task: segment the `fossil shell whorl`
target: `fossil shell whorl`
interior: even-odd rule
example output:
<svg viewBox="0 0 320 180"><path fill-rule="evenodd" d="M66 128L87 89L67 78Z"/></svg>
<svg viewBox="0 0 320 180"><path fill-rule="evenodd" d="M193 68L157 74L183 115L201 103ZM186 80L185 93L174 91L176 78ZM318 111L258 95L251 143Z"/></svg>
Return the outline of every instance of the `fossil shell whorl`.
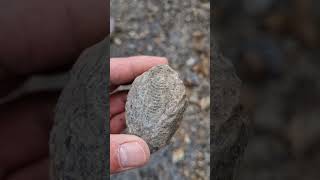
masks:
<svg viewBox="0 0 320 180"><path fill-rule="evenodd" d="M156 151L167 144L168 144L171 138L177 129L182 118L187 103L185 91L186 93L185 87L177 72L176 72L167 65L159 65L152 68L135 79L129 92L126 104L126 116L127 132L138 136L145 140L148 143L151 153Z"/></svg>

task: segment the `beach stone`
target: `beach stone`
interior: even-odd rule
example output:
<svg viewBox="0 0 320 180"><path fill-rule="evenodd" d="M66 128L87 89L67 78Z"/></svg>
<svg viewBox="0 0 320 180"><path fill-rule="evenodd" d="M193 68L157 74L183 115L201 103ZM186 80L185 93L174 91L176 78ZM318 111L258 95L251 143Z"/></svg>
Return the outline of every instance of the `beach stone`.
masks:
<svg viewBox="0 0 320 180"><path fill-rule="evenodd" d="M149 146L151 153L152 153L163 147L169 143L171 138L176 131L182 119L187 104L186 91L183 81L179 78L179 74L167 65L159 65L152 68L148 71L137 77L132 84L132 86L128 94L126 105L126 115L127 133L139 136L146 141Z"/></svg>
<svg viewBox="0 0 320 180"><path fill-rule="evenodd" d="M70 78L68 83L65 87L60 96L56 108L55 117L53 127L50 136L50 180L104 180L109 178L109 145L109 85L108 81L109 63L109 40L107 37L105 40L84 51L70 72Z"/></svg>

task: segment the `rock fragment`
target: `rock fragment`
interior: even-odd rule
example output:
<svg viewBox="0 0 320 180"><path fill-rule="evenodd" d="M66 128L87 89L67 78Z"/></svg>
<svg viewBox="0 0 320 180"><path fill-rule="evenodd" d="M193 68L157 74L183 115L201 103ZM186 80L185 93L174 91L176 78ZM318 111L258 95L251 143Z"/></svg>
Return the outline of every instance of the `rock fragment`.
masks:
<svg viewBox="0 0 320 180"><path fill-rule="evenodd" d="M107 76L109 68L109 40L107 37L104 41L86 50L80 57L71 71L70 78L59 99L56 108L54 124L50 136L50 180L104 180L109 178L109 158L108 154L109 146L109 117L108 113L109 105L108 80Z"/></svg>
<svg viewBox="0 0 320 180"><path fill-rule="evenodd" d="M210 85L211 99L211 109L210 113L211 119L210 145L211 149L210 172L210 178L216 180L229 180L236 179L239 168L239 164L247 144L249 132L249 124L247 115L244 111L239 99L240 95L241 81L237 76L234 67L230 61L219 54L216 46L212 45L211 54L212 54L211 69L211 81Z"/></svg>
<svg viewBox="0 0 320 180"><path fill-rule="evenodd" d="M126 116L127 132L138 136L145 140L149 146L151 153L156 151L162 147L168 144L171 138L179 126L181 120L187 104L185 87L177 72L175 71L167 65L160 65L152 68L135 79L129 92L126 105Z"/></svg>

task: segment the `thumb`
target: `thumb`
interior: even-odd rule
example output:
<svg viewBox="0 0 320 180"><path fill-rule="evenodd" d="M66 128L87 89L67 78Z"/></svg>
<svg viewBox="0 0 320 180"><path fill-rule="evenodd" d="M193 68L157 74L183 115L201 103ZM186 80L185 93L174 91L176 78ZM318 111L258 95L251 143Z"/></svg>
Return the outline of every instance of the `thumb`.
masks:
<svg viewBox="0 0 320 180"><path fill-rule="evenodd" d="M111 174L115 173L134 168L140 167L147 163L150 157L150 153L149 148L145 141L138 137L133 135L117 134L111 134L110 137L110 172Z"/></svg>

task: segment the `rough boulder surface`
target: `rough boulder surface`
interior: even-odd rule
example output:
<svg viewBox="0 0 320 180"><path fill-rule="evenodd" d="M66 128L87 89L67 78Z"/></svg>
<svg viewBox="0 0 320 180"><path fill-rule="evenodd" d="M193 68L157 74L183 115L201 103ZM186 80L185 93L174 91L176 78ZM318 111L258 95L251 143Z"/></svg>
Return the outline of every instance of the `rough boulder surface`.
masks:
<svg viewBox="0 0 320 180"><path fill-rule="evenodd" d="M109 146L109 110L108 78L109 66L109 40L105 39L104 41L85 51L74 66L70 75L70 79L63 91L59 99L56 109L54 125L50 137L50 176L51 180L104 180L109 178L109 158L108 154Z"/></svg>
<svg viewBox="0 0 320 180"><path fill-rule="evenodd" d="M129 92L126 105L126 114L127 132L138 136L145 140L148 144L151 152L152 153L169 143L170 139L178 128L187 104L185 87L177 72L175 71L167 65L160 65L152 68L135 79Z"/></svg>
<svg viewBox="0 0 320 180"><path fill-rule="evenodd" d="M241 82L237 76L234 67L230 61L219 54L216 46L212 45L212 56L213 60L211 62L211 110L210 114L211 118L211 130L210 134L211 138L210 140L211 144L211 167L210 178L214 180L228 180L237 179L237 175L240 161L242 157L248 141L248 131L249 123L246 114L243 110L239 100L240 94Z"/></svg>

